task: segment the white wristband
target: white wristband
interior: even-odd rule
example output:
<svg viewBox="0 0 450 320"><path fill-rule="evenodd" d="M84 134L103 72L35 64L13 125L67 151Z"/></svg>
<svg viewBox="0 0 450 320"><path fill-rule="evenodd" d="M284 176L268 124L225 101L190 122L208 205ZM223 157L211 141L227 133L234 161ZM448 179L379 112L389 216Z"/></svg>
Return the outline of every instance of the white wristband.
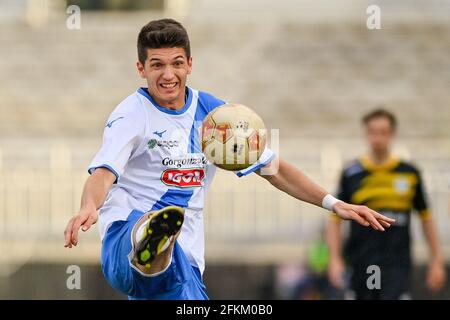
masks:
<svg viewBox="0 0 450 320"><path fill-rule="evenodd" d="M334 212L333 208L336 203L340 201L340 200L336 198L330 194L327 194L322 200L322 207L327 210L332 211Z"/></svg>

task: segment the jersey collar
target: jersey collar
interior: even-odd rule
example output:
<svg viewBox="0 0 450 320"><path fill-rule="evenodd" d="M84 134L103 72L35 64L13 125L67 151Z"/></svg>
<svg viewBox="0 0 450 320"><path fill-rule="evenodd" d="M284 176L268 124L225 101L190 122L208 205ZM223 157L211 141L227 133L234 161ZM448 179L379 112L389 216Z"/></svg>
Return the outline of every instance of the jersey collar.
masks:
<svg viewBox="0 0 450 320"><path fill-rule="evenodd" d="M193 92L192 94L192 89L188 87L186 87L186 93L187 99L184 106L180 109L176 110L169 109L159 105L151 96L148 91L148 88L142 87L138 89L138 93L139 93L149 100L150 103L156 108L160 111L169 114L174 115L178 115L182 114L188 110L191 104L192 100Z"/></svg>
<svg viewBox="0 0 450 320"><path fill-rule="evenodd" d="M394 156L390 156L385 162L380 164L376 164L372 161L368 155L366 155L362 157L361 161L360 161L364 168L369 171L387 170L391 170L393 169L399 164L400 160Z"/></svg>

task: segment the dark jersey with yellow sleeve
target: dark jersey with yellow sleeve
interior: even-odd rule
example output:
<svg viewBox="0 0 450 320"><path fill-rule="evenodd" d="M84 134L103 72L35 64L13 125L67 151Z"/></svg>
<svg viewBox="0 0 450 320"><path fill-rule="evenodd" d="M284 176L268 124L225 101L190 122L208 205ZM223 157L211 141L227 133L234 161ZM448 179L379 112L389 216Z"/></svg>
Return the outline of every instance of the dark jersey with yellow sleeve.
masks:
<svg viewBox="0 0 450 320"><path fill-rule="evenodd" d="M411 164L392 158L380 165L376 165L370 161L367 156L359 160L354 161L344 169L341 175L339 186L338 198L349 203L366 206L396 220L394 224L384 232L376 231L369 227L365 227L351 220L350 234L344 246L344 255L348 263L355 266L365 266L375 264L381 266L398 266L409 267L411 258L410 241L410 221L412 212L418 212L422 219L427 219L429 213L423 189L423 183L419 171Z"/></svg>

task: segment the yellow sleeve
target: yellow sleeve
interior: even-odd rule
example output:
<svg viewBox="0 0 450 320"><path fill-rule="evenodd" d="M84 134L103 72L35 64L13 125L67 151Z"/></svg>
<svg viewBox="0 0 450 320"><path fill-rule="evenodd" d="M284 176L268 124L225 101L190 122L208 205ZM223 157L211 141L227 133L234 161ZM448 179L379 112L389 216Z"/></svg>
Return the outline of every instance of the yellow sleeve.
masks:
<svg viewBox="0 0 450 320"><path fill-rule="evenodd" d="M332 221L339 222L343 220L343 219L339 217L336 213L332 212L329 217L330 220Z"/></svg>
<svg viewBox="0 0 450 320"><path fill-rule="evenodd" d="M419 215L421 219L422 220L424 221L429 219L431 217L431 213L429 209L426 209L419 211Z"/></svg>

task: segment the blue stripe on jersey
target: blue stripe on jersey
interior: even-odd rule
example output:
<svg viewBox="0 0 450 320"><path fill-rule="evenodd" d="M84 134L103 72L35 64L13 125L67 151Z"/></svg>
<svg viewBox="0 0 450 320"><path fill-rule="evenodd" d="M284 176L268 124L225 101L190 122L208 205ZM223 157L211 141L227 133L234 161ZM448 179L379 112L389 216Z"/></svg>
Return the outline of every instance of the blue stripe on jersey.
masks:
<svg viewBox="0 0 450 320"><path fill-rule="evenodd" d="M253 165L247 168L240 171L236 172L236 175L239 177L245 176L258 170L270 163L273 160L275 156L275 154L272 154L267 160L258 164L256 164L256 166Z"/></svg>
<svg viewBox="0 0 450 320"><path fill-rule="evenodd" d="M159 105L151 96L149 93L147 88L142 87L138 89L138 93L139 93L148 99L151 103L155 107L162 112L169 114L176 115L183 114L190 106L192 101L192 97L193 95L192 90L188 87L186 87L187 100L185 104L181 109L175 110L169 109Z"/></svg>
<svg viewBox="0 0 450 320"><path fill-rule="evenodd" d="M171 205L178 206L184 208L188 206L188 203L191 198L193 194L193 190L186 190L170 189L165 192L160 199L153 205L150 211L158 210Z"/></svg>
<svg viewBox="0 0 450 320"><path fill-rule="evenodd" d="M202 152L199 134L198 133L200 128L202 124L203 119L207 116L207 114L217 107L224 104L225 102L205 92L200 92L199 90L197 107L196 112L194 118L194 122L191 129L190 136L190 142L188 148L188 152L193 153L200 153Z"/></svg>

